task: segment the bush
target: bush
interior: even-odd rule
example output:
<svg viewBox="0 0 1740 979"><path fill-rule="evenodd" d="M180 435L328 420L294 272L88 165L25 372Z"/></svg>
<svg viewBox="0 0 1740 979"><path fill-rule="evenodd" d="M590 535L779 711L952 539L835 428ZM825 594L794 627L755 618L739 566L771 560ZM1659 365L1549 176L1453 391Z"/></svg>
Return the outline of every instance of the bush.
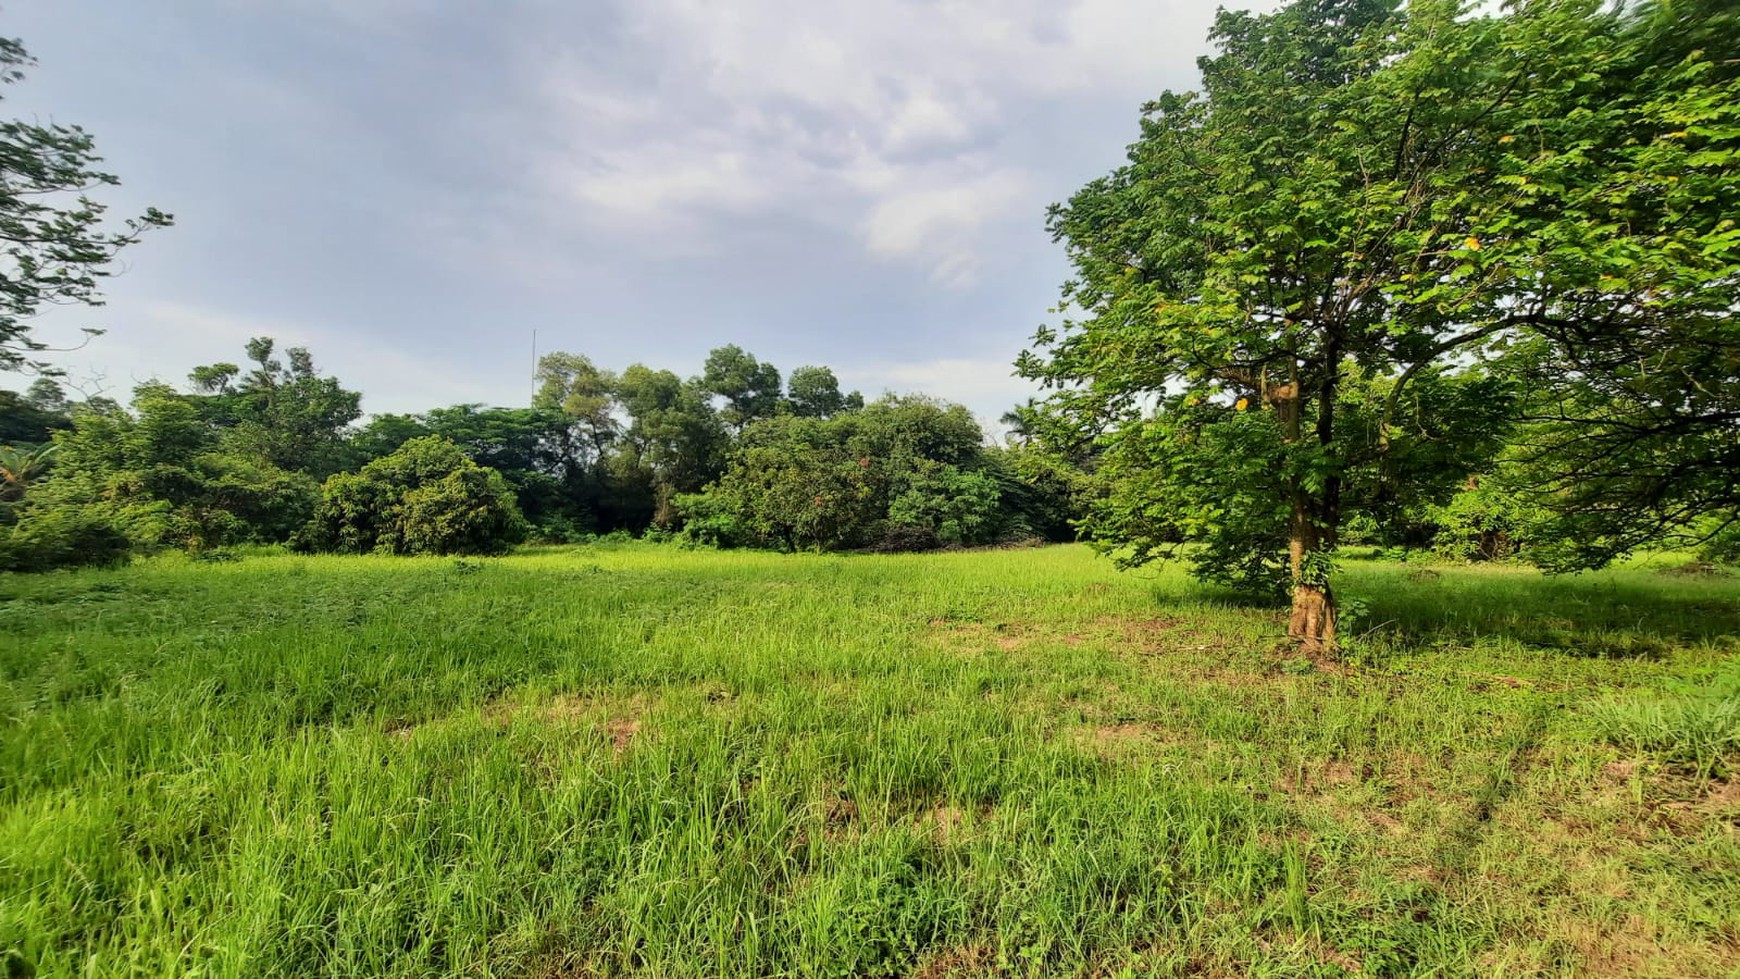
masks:
<svg viewBox="0 0 1740 979"><path fill-rule="evenodd" d="M981 473L965 472L951 465L921 466L908 483L908 488L892 500L888 508L888 522L896 526L926 530L942 543L952 545L987 543L994 539L1001 514L999 486L995 478Z"/></svg>
<svg viewBox="0 0 1740 979"><path fill-rule="evenodd" d="M81 566L115 566L126 562L131 554L131 543L128 537L102 514L76 507L31 507L23 511L14 525L0 527L0 571L37 572Z"/></svg>
<svg viewBox="0 0 1740 979"><path fill-rule="evenodd" d="M1514 496L1483 482L1458 492L1447 504L1432 509L1430 520L1438 528L1433 538L1433 550L1446 557L1468 561L1498 561L1516 556L1527 545L1530 526L1536 518L1530 507Z"/></svg>
<svg viewBox="0 0 1740 979"><path fill-rule="evenodd" d="M327 480L314 516L292 542L298 549L358 553L415 554L499 554L525 538L528 527L517 507L513 490L499 472L473 463L453 442L437 436L412 439L392 453L367 464L359 473L335 475Z"/></svg>
<svg viewBox="0 0 1740 979"><path fill-rule="evenodd" d="M1032 480L1018 468L1015 455L984 450L980 430L966 409L920 398L888 397L859 411L825 419L782 415L747 426L721 477L702 493L677 496L672 503L684 520L683 540L690 545L773 547L783 550L915 550L1045 536L1069 540L1070 487L1043 466Z"/></svg>

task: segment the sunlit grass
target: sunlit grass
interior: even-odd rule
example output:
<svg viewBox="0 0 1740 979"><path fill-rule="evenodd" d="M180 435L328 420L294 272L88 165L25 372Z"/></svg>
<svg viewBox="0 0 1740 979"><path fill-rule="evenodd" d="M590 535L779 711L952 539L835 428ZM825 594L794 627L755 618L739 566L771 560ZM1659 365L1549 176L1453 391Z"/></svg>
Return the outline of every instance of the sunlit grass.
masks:
<svg viewBox="0 0 1740 979"><path fill-rule="evenodd" d="M632 547L547 549L489 561L256 556L220 565L165 558L116 571L0 578L0 954L13 974L412 975L1334 975L1339 973L1725 975L1740 967L1740 799L1726 778L1733 689L1707 686L1740 656L1740 582L1636 569L1556 580L1515 569L1349 563L1344 592L1362 606L1345 670L1282 658L1279 615L1189 583L1176 568L1122 575L1077 547L900 557L787 556Z"/></svg>

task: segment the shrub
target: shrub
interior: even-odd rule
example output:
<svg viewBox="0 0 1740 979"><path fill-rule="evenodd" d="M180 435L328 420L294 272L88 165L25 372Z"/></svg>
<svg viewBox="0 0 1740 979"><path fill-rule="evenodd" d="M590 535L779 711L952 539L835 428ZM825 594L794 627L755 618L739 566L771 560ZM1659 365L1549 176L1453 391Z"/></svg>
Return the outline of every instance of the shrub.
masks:
<svg viewBox="0 0 1740 979"><path fill-rule="evenodd" d="M1446 504L1432 509L1430 520L1438 528L1433 538L1433 549L1444 556L1465 561L1495 561L1513 557L1527 545L1530 525L1536 520L1530 507L1515 496L1484 482L1477 482L1458 493Z"/></svg>
<svg viewBox="0 0 1740 979"><path fill-rule="evenodd" d="M299 549L353 553L422 554L499 554L525 538L527 526L517 507L513 490L499 472L473 463L454 443L436 435L410 440L392 453L367 464L359 473L335 475L327 480L313 517L292 542Z"/></svg>
<svg viewBox="0 0 1740 979"><path fill-rule="evenodd" d="M102 514L78 507L31 507L24 510L15 524L0 527L0 571L37 572L81 566L116 566L129 559L132 544L126 535Z"/></svg>
<svg viewBox="0 0 1740 979"><path fill-rule="evenodd" d="M927 530L941 543L953 545L986 543L992 541L998 528L1000 492L997 481L989 475L964 471L949 465L920 467L904 491L892 500L888 509L888 522L894 526Z"/></svg>

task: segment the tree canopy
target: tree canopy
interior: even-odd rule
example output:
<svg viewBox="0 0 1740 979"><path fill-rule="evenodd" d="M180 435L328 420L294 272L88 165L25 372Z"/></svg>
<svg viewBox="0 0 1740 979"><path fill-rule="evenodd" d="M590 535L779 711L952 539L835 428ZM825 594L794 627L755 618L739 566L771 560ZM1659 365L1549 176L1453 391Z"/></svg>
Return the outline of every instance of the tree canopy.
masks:
<svg viewBox="0 0 1740 979"><path fill-rule="evenodd" d="M1181 541L1199 541L1198 569L1217 576L1282 581L1294 594L1290 635L1312 647L1335 642L1335 608L1328 577L1342 522L1405 484L1431 493L1435 484L1401 464L1411 441L1492 443L1505 414L1485 409L1513 395L1482 362L1520 344L1560 364L1645 328L1728 330L1739 242L1732 220L1735 92L1707 51L1667 58L1633 15L1578 0L1534 0L1483 13L1451 0L1297 0L1268 15L1221 11L1211 36L1219 52L1203 59L1200 92L1167 93L1147 107L1127 163L1052 210L1051 229L1076 268L1063 297L1077 315L1039 334L1021 369L1060 388L1049 406L1067 425L1099 439L1126 475L1092 524L1096 539L1139 563Z"/></svg>

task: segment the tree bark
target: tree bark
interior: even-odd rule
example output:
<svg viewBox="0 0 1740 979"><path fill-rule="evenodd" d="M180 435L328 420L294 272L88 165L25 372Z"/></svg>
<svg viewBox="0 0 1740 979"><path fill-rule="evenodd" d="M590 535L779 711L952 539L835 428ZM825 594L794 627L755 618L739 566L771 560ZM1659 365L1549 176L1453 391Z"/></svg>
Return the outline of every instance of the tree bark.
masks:
<svg viewBox="0 0 1740 979"><path fill-rule="evenodd" d="M1337 611L1333 593L1328 582L1311 580L1306 564L1308 556L1320 548L1319 534L1305 501L1301 498L1295 501L1289 544L1289 560L1292 577L1292 605L1288 626L1288 637L1298 643L1301 651L1310 654L1326 654L1336 652Z"/></svg>

